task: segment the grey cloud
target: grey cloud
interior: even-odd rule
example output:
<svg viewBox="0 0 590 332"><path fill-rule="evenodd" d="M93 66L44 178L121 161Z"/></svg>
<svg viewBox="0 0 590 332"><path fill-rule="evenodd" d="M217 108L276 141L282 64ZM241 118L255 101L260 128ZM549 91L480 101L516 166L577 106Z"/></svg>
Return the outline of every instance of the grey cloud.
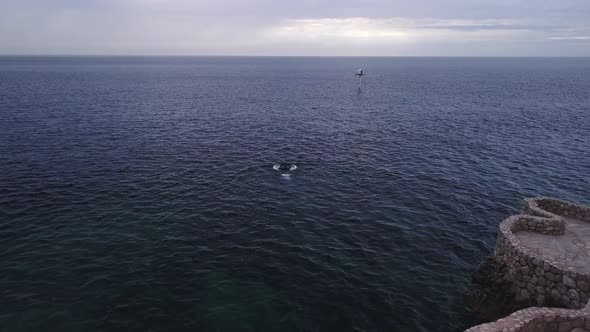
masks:
<svg viewBox="0 0 590 332"><path fill-rule="evenodd" d="M496 30L518 30L541 31L555 31L563 28L563 26L534 25L518 24L479 24L457 25L438 25L435 24L431 25L426 25L420 26L420 28L429 29L449 30L468 31Z"/></svg>

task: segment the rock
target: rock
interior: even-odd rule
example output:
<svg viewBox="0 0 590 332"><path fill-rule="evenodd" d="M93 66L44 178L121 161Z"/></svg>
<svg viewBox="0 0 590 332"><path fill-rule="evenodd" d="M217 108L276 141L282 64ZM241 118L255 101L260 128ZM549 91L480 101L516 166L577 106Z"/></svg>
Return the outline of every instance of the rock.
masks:
<svg viewBox="0 0 590 332"><path fill-rule="evenodd" d="M556 332L558 328L558 323L554 322L549 322L546 326L545 331L548 332ZM545 320L548 321L552 320L552 318L550 317Z"/></svg>
<svg viewBox="0 0 590 332"><path fill-rule="evenodd" d="M529 291L522 289L517 295L515 299L516 302L519 303L524 304L530 301L530 296L531 298Z"/></svg>
<svg viewBox="0 0 590 332"><path fill-rule="evenodd" d="M553 289L550 294L550 297L553 302L553 303L558 304L560 301L561 303L561 296L557 290Z"/></svg>
<svg viewBox="0 0 590 332"><path fill-rule="evenodd" d="M550 281L553 281L554 280L554 276L553 273L549 272L546 272L545 274L545 278Z"/></svg>
<svg viewBox="0 0 590 332"><path fill-rule="evenodd" d="M566 275L564 275L563 278L563 284L568 287L573 288L577 287L573 279Z"/></svg>
<svg viewBox="0 0 590 332"><path fill-rule="evenodd" d="M559 323L558 330L560 332L570 332L572 328L572 326L570 322L561 322L563 323Z"/></svg>
<svg viewBox="0 0 590 332"><path fill-rule="evenodd" d="M563 284L558 284L555 289L561 294L566 294L567 289L566 288Z"/></svg>
<svg viewBox="0 0 590 332"><path fill-rule="evenodd" d="M574 289L571 289L567 291L567 293L568 297L573 300L579 301L579 296L578 292Z"/></svg>
<svg viewBox="0 0 590 332"><path fill-rule="evenodd" d="M539 277L537 283L537 284L541 286L545 286L546 284L546 279L543 277Z"/></svg>
<svg viewBox="0 0 590 332"><path fill-rule="evenodd" d="M527 285L527 289L530 293L534 293L535 289L535 288L534 284L530 283L528 284Z"/></svg>
<svg viewBox="0 0 590 332"><path fill-rule="evenodd" d="M563 305L567 307L571 305L571 301L567 295L563 295L561 296L561 300L563 304Z"/></svg>
<svg viewBox="0 0 590 332"><path fill-rule="evenodd" d="M584 327L584 319L582 318L575 318L572 322L573 327L577 328L581 328Z"/></svg>
<svg viewBox="0 0 590 332"><path fill-rule="evenodd" d="M522 307L516 305L515 298L515 294L513 290L514 285L510 276L506 265L498 261L492 256L486 259L472 275L472 286L463 295L463 299L466 309L474 314L475 320L486 321L492 321L506 316ZM527 300L530 301L530 294Z"/></svg>
<svg viewBox="0 0 590 332"><path fill-rule="evenodd" d="M579 280L577 284L579 289L584 292L588 292L590 290L590 286L588 282L583 280L580 281Z"/></svg>

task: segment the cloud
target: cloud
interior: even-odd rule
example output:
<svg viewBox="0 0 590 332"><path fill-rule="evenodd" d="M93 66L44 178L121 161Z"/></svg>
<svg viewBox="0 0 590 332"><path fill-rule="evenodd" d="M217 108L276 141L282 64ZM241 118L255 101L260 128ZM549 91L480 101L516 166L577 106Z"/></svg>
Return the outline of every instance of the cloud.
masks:
<svg viewBox="0 0 590 332"><path fill-rule="evenodd" d="M374 0L310 0L288 1L263 0L5 0L0 3L0 53L69 54L142 54L304 55L582 55L590 55L590 47L580 42L590 35L590 0L539 1L535 0L416 0L412 1Z"/></svg>
<svg viewBox="0 0 590 332"><path fill-rule="evenodd" d="M570 40L577 41L581 41L590 40L590 36L562 36L560 37L550 37L547 39L552 40L557 40L572 41Z"/></svg>
<svg viewBox="0 0 590 332"><path fill-rule="evenodd" d="M398 17L394 18L380 18L352 17L348 18L291 19L285 20L267 30L268 36L283 40L298 41L315 41L328 39L335 40L363 40L368 42L375 41L391 43L434 40L439 39L440 41L460 38L464 40L486 40L498 38L531 36L536 33L559 30L559 26L544 26L531 24L524 21L510 20L445 20L424 18L420 19L411 19Z"/></svg>
<svg viewBox="0 0 590 332"><path fill-rule="evenodd" d="M386 19L373 19L361 17L354 17L350 18L331 18L309 19L291 19L283 21L277 26L272 27L266 32L269 37L276 38L294 40L312 40L335 39L361 39L365 40L384 39L391 41L396 40L403 40L409 37L406 20Z"/></svg>
<svg viewBox="0 0 590 332"><path fill-rule="evenodd" d="M454 30L459 31L479 31L494 30L515 31L519 30L538 31L552 31L561 28L562 26L539 25L523 23L516 23L500 22L492 20L484 20L482 21L465 21L461 22L453 21L443 23L424 25L420 28L427 29Z"/></svg>

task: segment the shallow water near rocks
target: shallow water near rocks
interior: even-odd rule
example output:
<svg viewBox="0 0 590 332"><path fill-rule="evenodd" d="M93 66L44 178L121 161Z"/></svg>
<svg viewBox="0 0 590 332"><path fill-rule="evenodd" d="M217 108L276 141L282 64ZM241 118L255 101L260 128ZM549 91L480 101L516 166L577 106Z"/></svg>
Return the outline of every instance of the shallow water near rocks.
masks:
<svg viewBox="0 0 590 332"><path fill-rule="evenodd" d="M469 275L493 248L499 222L519 210L522 198L545 194L584 203L590 202L590 59L511 58L230 58L184 57L0 57L0 301L0 331L458 331L474 323L461 304L461 291L469 285ZM272 168L278 161L298 165L287 177ZM359 92L353 72L362 67L366 72L366 86Z"/></svg>

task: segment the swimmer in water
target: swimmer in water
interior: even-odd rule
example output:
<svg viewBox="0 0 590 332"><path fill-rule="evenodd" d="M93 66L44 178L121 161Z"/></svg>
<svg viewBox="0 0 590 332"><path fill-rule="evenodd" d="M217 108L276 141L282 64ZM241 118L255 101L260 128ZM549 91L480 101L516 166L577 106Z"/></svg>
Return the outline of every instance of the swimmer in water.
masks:
<svg viewBox="0 0 590 332"><path fill-rule="evenodd" d="M278 163L273 166L273 169L284 172L294 171L297 167L296 165L287 163Z"/></svg>

